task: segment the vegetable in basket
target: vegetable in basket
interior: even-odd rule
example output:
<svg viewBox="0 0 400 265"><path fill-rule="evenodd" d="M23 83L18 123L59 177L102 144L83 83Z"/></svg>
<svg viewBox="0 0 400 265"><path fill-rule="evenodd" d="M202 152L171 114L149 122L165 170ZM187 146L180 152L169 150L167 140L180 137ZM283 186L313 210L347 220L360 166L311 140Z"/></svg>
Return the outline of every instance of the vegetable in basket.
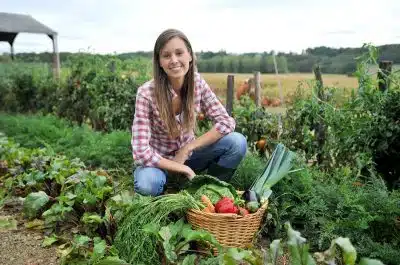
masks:
<svg viewBox="0 0 400 265"><path fill-rule="evenodd" d="M216 203L215 207L215 211L218 213L230 213L237 214L238 212L238 208L235 206L234 201L234 200L228 197L223 197Z"/></svg>
<svg viewBox="0 0 400 265"><path fill-rule="evenodd" d="M240 197L234 187L230 184L224 181L222 181L212 176L208 175L198 175L190 181L184 189L194 196L195 200L201 201L201 196L206 195L209 199L214 206L222 197L228 197L236 201L240 200Z"/></svg>
<svg viewBox="0 0 400 265"><path fill-rule="evenodd" d="M251 212L256 212L261 205L267 201L272 192L271 187L287 175L292 167L292 162L295 157L295 153L286 148L283 144L279 143L276 147L263 172L259 177L255 179L250 189L245 191L242 197L246 203L246 208Z"/></svg>

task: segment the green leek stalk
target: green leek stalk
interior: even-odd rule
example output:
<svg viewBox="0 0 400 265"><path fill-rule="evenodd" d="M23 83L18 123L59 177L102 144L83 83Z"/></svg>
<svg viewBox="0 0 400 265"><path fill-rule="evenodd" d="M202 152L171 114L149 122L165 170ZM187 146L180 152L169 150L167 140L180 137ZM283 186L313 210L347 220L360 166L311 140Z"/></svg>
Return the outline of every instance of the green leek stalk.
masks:
<svg viewBox="0 0 400 265"><path fill-rule="evenodd" d="M262 174L257 178L256 178L251 187L249 193L255 192L260 200L261 205L268 199L272 192L271 188L284 177L288 174L291 169L293 165L292 163L295 157L295 153L286 148L283 144L279 143L276 147L269 160Z"/></svg>

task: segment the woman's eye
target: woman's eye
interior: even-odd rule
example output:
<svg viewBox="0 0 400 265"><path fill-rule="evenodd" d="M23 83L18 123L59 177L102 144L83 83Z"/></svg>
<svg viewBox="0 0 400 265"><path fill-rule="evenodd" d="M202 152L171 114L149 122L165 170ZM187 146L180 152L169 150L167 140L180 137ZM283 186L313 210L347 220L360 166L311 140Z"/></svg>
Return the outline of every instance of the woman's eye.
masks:
<svg viewBox="0 0 400 265"><path fill-rule="evenodd" d="M169 54L165 54L164 53L163 58L169 58L171 56Z"/></svg>

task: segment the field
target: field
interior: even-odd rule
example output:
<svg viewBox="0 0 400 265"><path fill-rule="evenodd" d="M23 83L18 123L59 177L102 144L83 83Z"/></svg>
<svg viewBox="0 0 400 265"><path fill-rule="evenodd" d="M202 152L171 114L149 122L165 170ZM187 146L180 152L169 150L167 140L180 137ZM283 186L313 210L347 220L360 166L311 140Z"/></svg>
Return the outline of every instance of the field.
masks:
<svg viewBox="0 0 400 265"><path fill-rule="evenodd" d="M279 97L279 82L280 80L285 97L293 94L298 86L303 83L303 84L314 80L315 78L313 73L292 73L288 74L279 74L278 76L274 74L261 74L262 95L272 97ZM349 90L358 86L358 80L354 77L349 77L345 75L323 74L323 81L325 86L334 86L339 89L342 88L346 90ZM225 97L227 85L227 79L228 73L202 73L203 76L212 88L218 95L218 96ZM253 76L252 74L233 74L234 76L235 90L247 79Z"/></svg>

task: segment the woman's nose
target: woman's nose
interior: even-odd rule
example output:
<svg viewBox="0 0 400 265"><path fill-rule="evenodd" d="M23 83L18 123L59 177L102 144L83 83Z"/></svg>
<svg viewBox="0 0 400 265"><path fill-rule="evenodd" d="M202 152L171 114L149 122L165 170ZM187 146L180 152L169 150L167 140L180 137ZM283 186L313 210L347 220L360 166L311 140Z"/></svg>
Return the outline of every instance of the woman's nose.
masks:
<svg viewBox="0 0 400 265"><path fill-rule="evenodd" d="M172 63L177 62L177 56L175 55L171 55L171 62L174 62Z"/></svg>

